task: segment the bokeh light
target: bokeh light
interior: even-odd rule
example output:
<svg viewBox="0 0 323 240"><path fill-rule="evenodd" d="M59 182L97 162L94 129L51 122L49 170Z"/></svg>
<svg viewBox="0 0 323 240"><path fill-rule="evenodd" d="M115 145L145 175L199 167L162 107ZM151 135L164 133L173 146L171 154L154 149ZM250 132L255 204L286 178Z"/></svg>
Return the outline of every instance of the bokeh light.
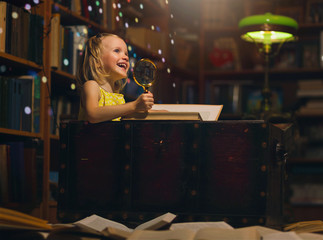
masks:
<svg viewBox="0 0 323 240"><path fill-rule="evenodd" d="M63 61L63 64L66 66L70 65L69 64L69 60L65 58Z"/></svg>
<svg viewBox="0 0 323 240"><path fill-rule="evenodd" d="M31 108L28 106L27 105L24 109L24 113L27 115L30 115L31 113Z"/></svg>
<svg viewBox="0 0 323 240"><path fill-rule="evenodd" d="M76 88L76 87L75 83L71 83L70 88L72 89L70 90L75 90Z"/></svg>
<svg viewBox="0 0 323 240"><path fill-rule="evenodd" d="M45 76L43 76L42 79L41 79L43 83L47 83L47 77Z"/></svg>
<svg viewBox="0 0 323 240"><path fill-rule="evenodd" d="M31 9L31 5L27 3L26 5L25 3L25 7L24 5L25 10L30 11Z"/></svg>
<svg viewBox="0 0 323 240"><path fill-rule="evenodd" d="M2 73L6 72L7 68L6 65L1 65L0 68L0 72L2 72Z"/></svg>
<svg viewBox="0 0 323 240"><path fill-rule="evenodd" d="M12 18L14 19L18 19L19 16L17 12L13 11L12 14Z"/></svg>

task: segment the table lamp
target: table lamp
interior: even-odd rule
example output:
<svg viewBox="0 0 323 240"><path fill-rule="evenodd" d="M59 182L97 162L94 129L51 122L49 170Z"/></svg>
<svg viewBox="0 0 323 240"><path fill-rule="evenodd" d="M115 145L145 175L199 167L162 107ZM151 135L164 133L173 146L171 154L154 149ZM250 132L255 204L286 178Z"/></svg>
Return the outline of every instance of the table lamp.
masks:
<svg viewBox="0 0 323 240"><path fill-rule="evenodd" d="M239 26L241 33L241 38L246 41L255 43L257 47L259 52L264 56L265 60L265 77L264 86L262 92L263 100L262 98L261 109L262 118L266 115L271 111L271 91L269 85L269 58L278 54L280 48L285 42L292 41L296 39L295 35L298 28L297 22L293 19L289 17L277 15L273 15L270 13L265 13L267 14L249 16L244 18L239 22ZM279 44L277 49L274 53L272 50L272 44L277 44L275 43Z"/></svg>

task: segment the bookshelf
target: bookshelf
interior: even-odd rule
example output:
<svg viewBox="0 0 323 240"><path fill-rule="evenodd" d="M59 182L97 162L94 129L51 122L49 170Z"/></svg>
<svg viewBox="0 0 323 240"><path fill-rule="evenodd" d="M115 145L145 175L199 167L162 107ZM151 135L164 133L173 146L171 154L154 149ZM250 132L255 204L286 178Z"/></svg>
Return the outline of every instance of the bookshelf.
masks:
<svg viewBox="0 0 323 240"><path fill-rule="evenodd" d="M56 211L57 203L52 190L54 186L50 179L54 171L58 171L59 165L59 137L57 129L59 122L59 117L54 117L58 110L54 108L57 101L64 98L72 111L63 117L75 119L77 115L79 98L77 92L72 86L75 81L75 70L64 68L61 58L57 63L60 65L53 66L52 57L54 53L53 48L57 39L53 40L54 25L52 21L54 16L60 16L59 26L82 26L87 30L86 37L92 36L99 32L106 32L119 34L122 38L126 36L125 22L129 21L129 27L137 27L149 29L153 23L161 31L167 31L167 6L152 1L142 1L145 7L141 12L138 4L125 1L118 1L122 7L112 7L118 2L113 0L97 1L99 5L97 9L93 6L93 12L97 11L95 15L90 12L82 12L88 8L88 1L58 1L44 0L39 3L28 6L28 11L23 10L26 6L24 1L16 1L14 6L10 1L6 1L7 6L12 5L17 12L27 14L36 14L43 19L43 31L41 31L41 44L38 43L39 49L43 49L42 53L37 61L6 50L0 51L0 78L25 75L34 75L41 79L40 88L40 125L38 131L24 131L20 129L12 129L7 126L0 126L0 145L9 145L9 142L17 142L25 144L25 148L34 147L36 151L37 167L37 199L32 201L18 201L8 199L4 201L3 191L0 196L1 205L28 213L48 220L52 223L56 223ZM148 57L158 62L162 72L166 67L161 63L161 59L169 53L166 45L161 54L146 46L138 46L130 40L126 39L128 45L135 49L131 54L137 53L139 57ZM117 22L116 18L121 10L124 15ZM73 4L77 2L87 5L80 8ZM134 16L140 20L138 26L134 21ZM11 31L6 24L0 26L3 34L4 26ZM1 116L6 115L1 108ZM132 15L136 10L139 15ZM2 91L0 96L5 95ZM17 36L21 36L18 31ZM64 107L65 103L60 103ZM100 6L103 8L101 13Z"/></svg>

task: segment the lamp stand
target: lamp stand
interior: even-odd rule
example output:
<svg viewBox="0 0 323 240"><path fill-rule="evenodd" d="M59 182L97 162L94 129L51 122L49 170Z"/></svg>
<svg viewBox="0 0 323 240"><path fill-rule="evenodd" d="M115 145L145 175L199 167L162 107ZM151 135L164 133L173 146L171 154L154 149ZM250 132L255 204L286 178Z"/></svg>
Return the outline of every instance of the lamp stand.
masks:
<svg viewBox="0 0 323 240"><path fill-rule="evenodd" d="M262 95L263 97L261 106L262 110L262 112L267 112L271 110L271 91L269 85L269 57L266 53L265 58L265 73L264 86L262 90Z"/></svg>

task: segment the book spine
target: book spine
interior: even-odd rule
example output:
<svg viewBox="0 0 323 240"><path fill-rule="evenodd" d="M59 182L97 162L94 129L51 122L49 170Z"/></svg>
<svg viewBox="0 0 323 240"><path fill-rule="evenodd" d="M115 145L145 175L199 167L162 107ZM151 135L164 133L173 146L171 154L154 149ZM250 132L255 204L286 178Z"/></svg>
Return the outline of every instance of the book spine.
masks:
<svg viewBox="0 0 323 240"><path fill-rule="evenodd" d="M6 39L5 52L11 54L11 36L12 14L12 6L11 4L7 4L6 13Z"/></svg>
<svg viewBox="0 0 323 240"><path fill-rule="evenodd" d="M33 79L28 77L29 78L25 78L23 77L19 79L21 83L22 96L21 99L21 130L26 131L32 131L32 91Z"/></svg>
<svg viewBox="0 0 323 240"><path fill-rule="evenodd" d="M2 77L1 82L1 89L0 87L1 95L1 106L0 123L0 127L7 128L8 128L8 117L7 119L8 113L8 78L4 77Z"/></svg>
<svg viewBox="0 0 323 240"><path fill-rule="evenodd" d="M323 68L323 31L321 31L320 34L320 67Z"/></svg>
<svg viewBox="0 0 323 240"><path fill-rule="evenodd" d="M33 132L39 133L40 131L40 87L41 89L40 84L41 80L39 76L37 76L34 78L33 85L34 83L33 92L33 128Z"/></svg>
<svg viewBox="0 0 323 240"><path fill-rule="evenodd" d="M0 2L0 29L2 29L2 33L0 35L0 52L5 52L6 48L6 28L7 10L7 3L5 2Z"/></svg>

